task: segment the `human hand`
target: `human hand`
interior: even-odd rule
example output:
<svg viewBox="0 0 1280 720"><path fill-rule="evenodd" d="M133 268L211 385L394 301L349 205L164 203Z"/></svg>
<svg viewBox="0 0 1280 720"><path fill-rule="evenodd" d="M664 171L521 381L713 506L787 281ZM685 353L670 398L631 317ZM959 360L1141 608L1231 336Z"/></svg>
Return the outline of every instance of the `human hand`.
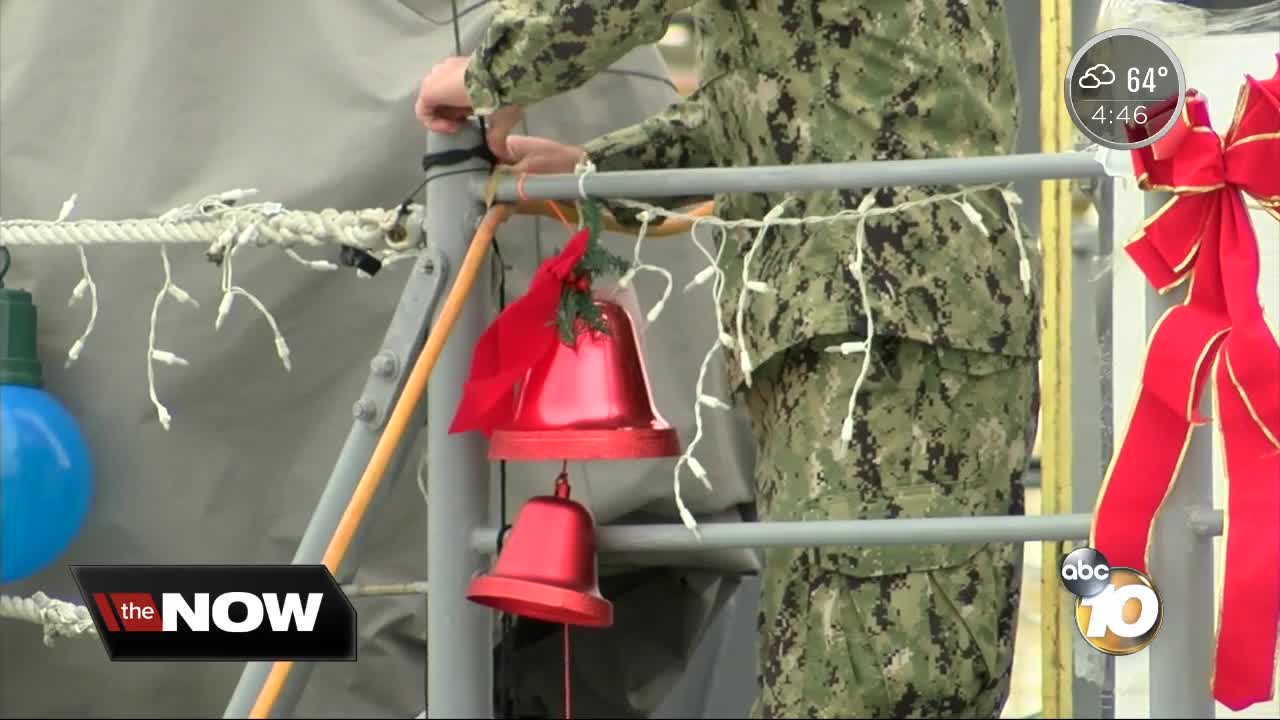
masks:
<svg viewBox="0 0 1280 720"><path fill-rule="evenodd" d="M580 147L560 143L546 138L517 135L511 135L506 139L508 161L516 172L535 174L569 174L575 172L577 165L585 156L585 150Z"/></svg>
<svg viewBox="0 0 1280 720"><path fill-rule="evenodd" d="M434 132L450 134L456 132L464 121L472 114L473 108L465 86L465 75L471 58L463 56L452 56L438 63L423 78L415 105L415 114L424 127ZM509 106L500 109L488 117L486 125L487 134L486 141L491 151L503 162L514 162L507 153L507 137L523 116L523 107Z"/></svg>

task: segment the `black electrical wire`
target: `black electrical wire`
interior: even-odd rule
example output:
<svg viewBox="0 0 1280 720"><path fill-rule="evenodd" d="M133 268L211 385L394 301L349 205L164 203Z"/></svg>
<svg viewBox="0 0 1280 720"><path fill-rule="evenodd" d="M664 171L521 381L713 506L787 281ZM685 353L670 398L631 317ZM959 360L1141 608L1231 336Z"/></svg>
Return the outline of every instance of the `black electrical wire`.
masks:
<svg viewBox="0 0 1280 720"><path fill-rule="evenodd" d="M0 259L3 259L0 263L0 288L4 288L4 278L7 274L11 266L11 257L10 252L6 246L0 246Z"/></svg>

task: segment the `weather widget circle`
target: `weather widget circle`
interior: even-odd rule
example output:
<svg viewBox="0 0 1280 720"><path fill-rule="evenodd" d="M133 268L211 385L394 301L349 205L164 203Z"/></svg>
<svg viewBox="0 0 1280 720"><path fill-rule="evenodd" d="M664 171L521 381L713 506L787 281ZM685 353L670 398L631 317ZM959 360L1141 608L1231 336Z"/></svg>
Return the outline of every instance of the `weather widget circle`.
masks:
<svg viewBox="0 0 1280 720"><path fill-rule="evenodd" d="M1158 38L1142 30L1123 28L1100 33L1089 40L1075 53L1068 68L1065 83L1066 101L1073 123L1091 140L1101 146L1118 150L1131 150L1152 144L1165 135L1179 120L1185 102L1186 82L1182 66L1170 48ZM1146 132L1134 137L1130 132L1145 126Z"/></svg>

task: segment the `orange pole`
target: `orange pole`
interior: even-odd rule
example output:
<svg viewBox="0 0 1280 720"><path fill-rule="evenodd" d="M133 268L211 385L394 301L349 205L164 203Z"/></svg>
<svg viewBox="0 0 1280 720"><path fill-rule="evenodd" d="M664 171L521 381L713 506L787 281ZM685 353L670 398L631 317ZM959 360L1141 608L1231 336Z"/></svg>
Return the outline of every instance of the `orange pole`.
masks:
<svg viewBox="0 0 1280 720"><path fill-rule="evenodd" d="M403 437L412 414L425 392L429 378L491 245L498 226L510 216L512 208L506 205L491 207L474 235L455 282L445 300L441 311L394 407L383 432L326 549L323 560L330 572L336 575L393 456ZM249 714L249 718L266 718L279 698L293 665L292 661L279 661L274 663Z"/></svg>
<svg viewBox="0 0 1280 720"><path fill-rule="evenodd" d="M534 216L555 217L566 223L575 223L579 220L574 206L550 201L521 201L515 204L515 214ZM661 224L651 224L646 233L646 237L667 237L687 233L692 229L693 220L683 218L666 218ZM625 226L605 212L602 218L603 230L625 234L636 235L638 228ZM711 216L713 208L713 202L706 202L688 209L685 214L697 218Z"/></svg>

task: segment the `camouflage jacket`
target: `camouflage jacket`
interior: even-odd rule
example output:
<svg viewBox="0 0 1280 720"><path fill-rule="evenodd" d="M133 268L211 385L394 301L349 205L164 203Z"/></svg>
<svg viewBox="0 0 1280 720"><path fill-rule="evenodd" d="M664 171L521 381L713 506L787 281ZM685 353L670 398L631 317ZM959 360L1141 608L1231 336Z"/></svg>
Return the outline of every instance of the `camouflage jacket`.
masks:
<svg viewBox="0 0 1280 720"><path fill-rule="evenodd" d="M576 87L634 47L661 39L675 12L692 10L698 35L699 90L658 115L590 142L586 150L599 171L838 162L1009 154L1014 150L1019 99L1003 0L743 0L622 0L504 0L469 66L466 85L478 115L506 105L526 105ZM1024 241L1033 271L1028 293L1019 275L1019 252L1003 199L994 190L972 200L990 234L978 232L957 204L944 201L868 221L863 269L876 332L954 348L1025 358L1038 357L1040 258L1033 238ZM754 368L790 345L823 335L866 331L860 291L849 267L855 236L853 221L770 229L752 260L751 279L765 281L777 292L749 295L744 334ZM723 296L725 322L735 322L743 258L757 231L732 231L721 259L727 276ZM866 190L793 193L785 215L826 215L857 207ZM727 219L761 218L785 196L758 193L716 196L716 214ZM958 187L921 186L875 189L878 206L889 206ZM742 381L737 357L727 364L735 386ZM667 206L690 204L687 196L652 201Z"/></svg>

